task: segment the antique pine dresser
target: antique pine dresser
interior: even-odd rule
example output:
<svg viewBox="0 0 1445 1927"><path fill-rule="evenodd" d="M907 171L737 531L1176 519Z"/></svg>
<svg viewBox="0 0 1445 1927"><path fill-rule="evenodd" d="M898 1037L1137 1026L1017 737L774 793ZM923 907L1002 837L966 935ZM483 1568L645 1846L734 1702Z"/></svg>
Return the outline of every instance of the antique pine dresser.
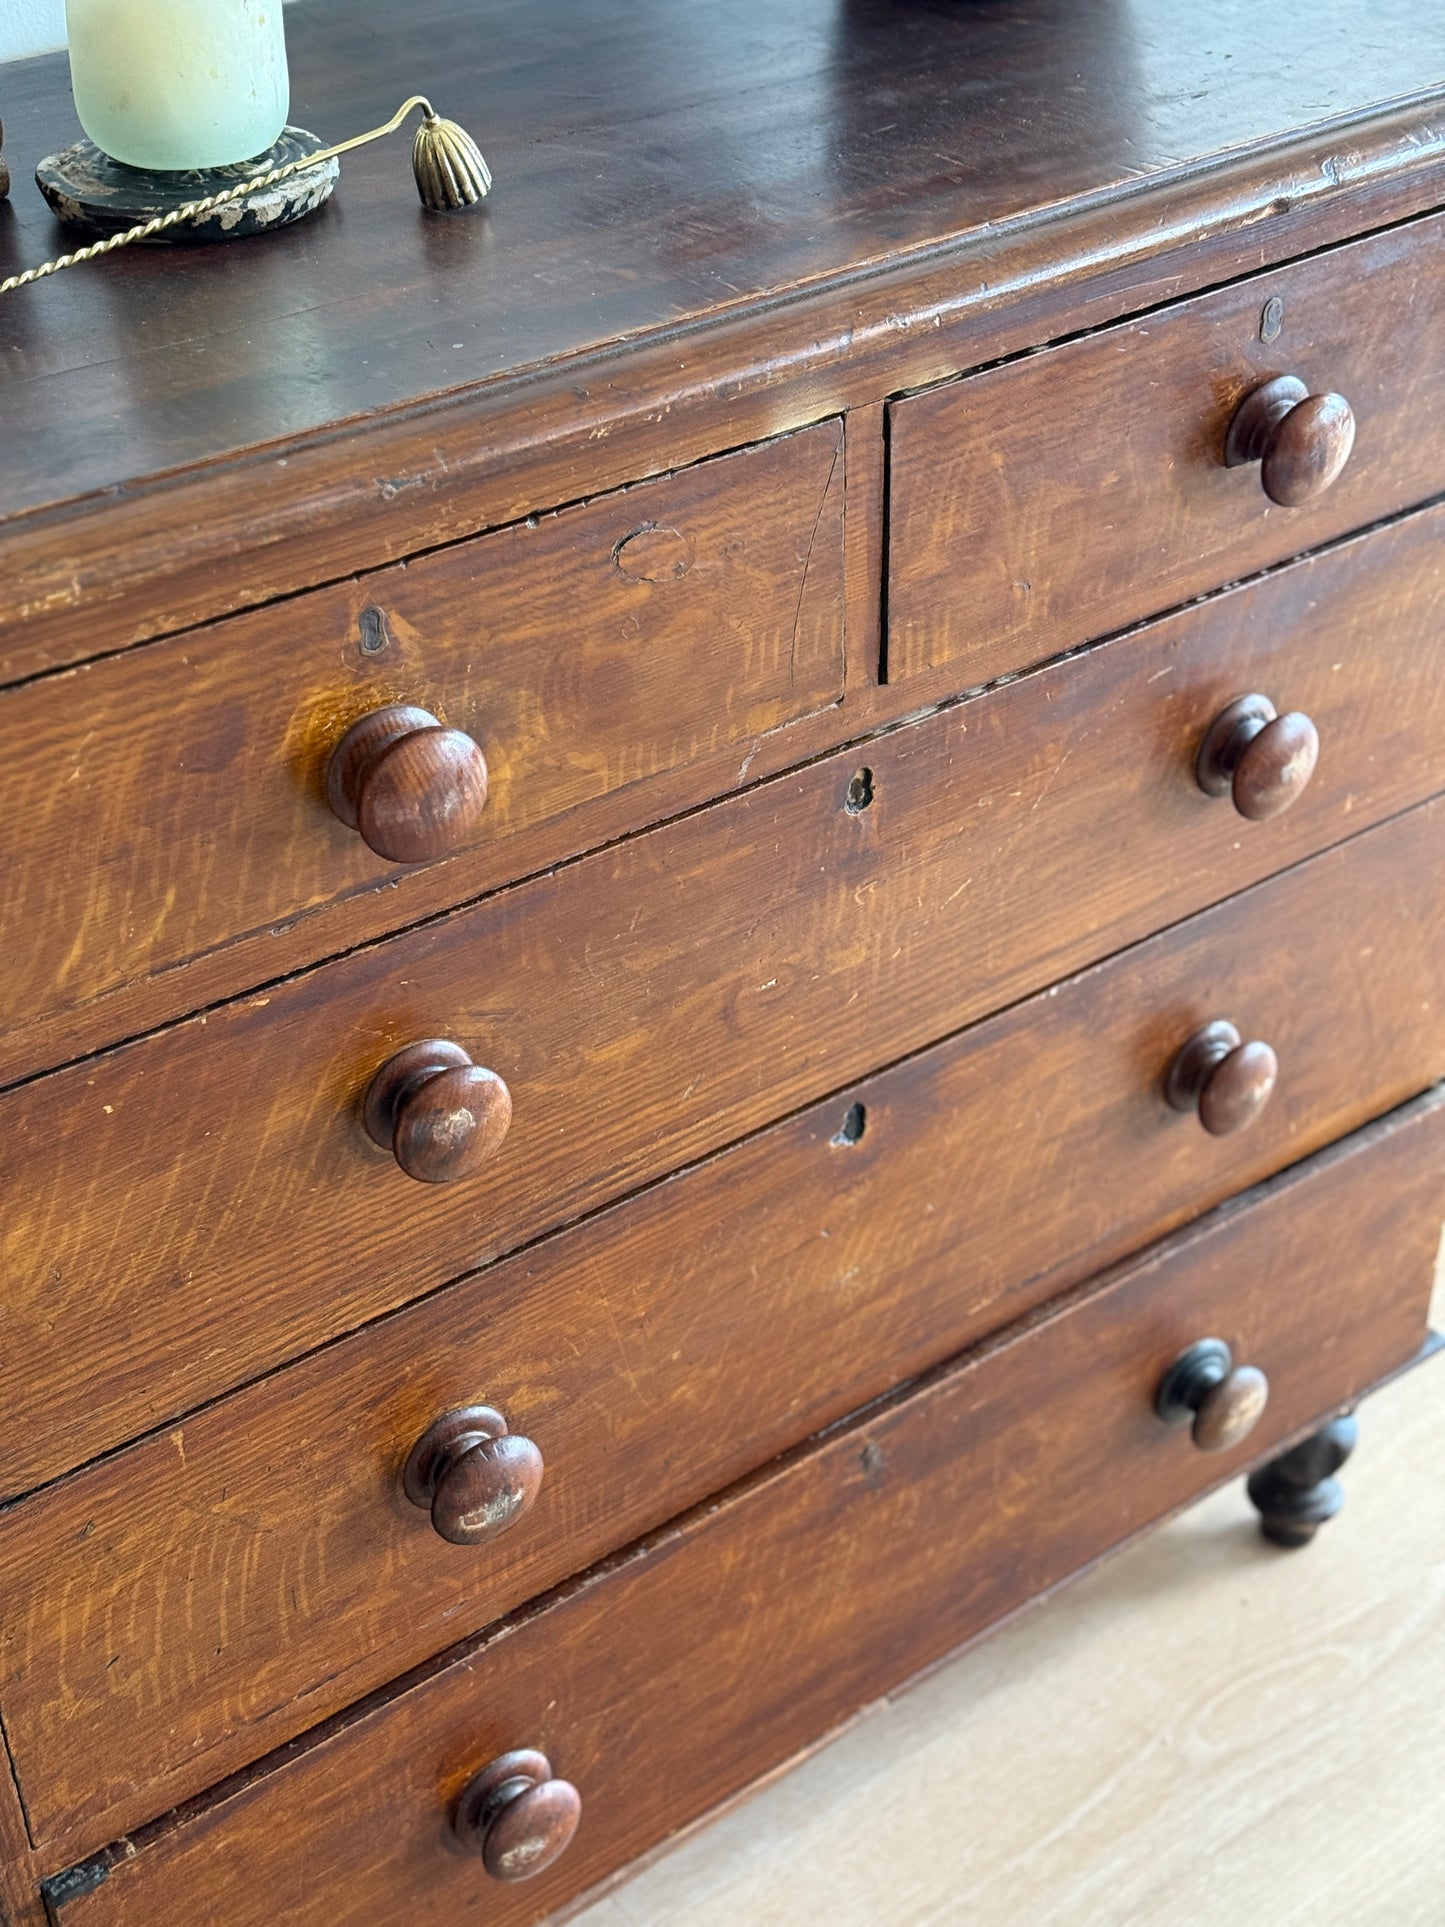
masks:
<svg viewBox="0 0 1445 1927"><path fill-rule="evenodd" d="M0 706L5 834L0 1074L0 1836L9 1927L333 1927L532 1922L568 1905L901 1682L1216 1484L1244 1476L1271 1538L1299 1544L1335 1509L1360 1395L1424 1354L1445 1181L1445 360L1445 17L1425 0L307 0L290 14L296 117L332 139L377 123L414 87L477 135L498 182L484 211L426 215L395 142L352 157L326 210L263 242L119 254L0 300ZM63 58L0 68L12 197L0 216L0 273L57 251L27 168L73 128Z"/></svg>

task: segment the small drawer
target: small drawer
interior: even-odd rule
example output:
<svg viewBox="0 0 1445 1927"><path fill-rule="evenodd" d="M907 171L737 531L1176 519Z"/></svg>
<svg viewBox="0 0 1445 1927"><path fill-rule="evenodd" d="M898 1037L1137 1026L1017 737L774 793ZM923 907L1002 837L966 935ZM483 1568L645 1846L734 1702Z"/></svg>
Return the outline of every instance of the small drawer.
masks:
<svg viewBox="0 0 1445 1927"><path fill-rule="evenodd" d="M276 931L311 919L315 957L515 877L521 834L556 822L556 836L525 853L534 868L730 788L753 741L839 700L843 688L842 423L832 421L410 562L1 694L6 812L25 827L0 880L0 922L11 935L0 992L0 1073L11 1076L117 1036L105 999L150 981L141 1029L196 1004L181 967L247 944L222 992L275 975ZM328 786L334 750L356 723L381 713L375 737ZM428 716L474 741L424 727ZM663 809L653 791L672 774Z"/></svg>
<svg viewBox="0 0 1445 1927"><path fill-rule="evenodd" d="M1445 228L1437 216L895 403L890 414L891 489L887 661L890 681L948 666L950 687L967 688L1032 664L1445 490L1445 277ZM1283 427L1254 437L1272 459L1224 465L1232 420L1253 391L1277 377L1296 377L1311 397L1337 391L1348 402L1358 429L1353 448L1333 483L1294 507L1271 502L1263 481L1283 495L1322 479L1345 445L1348 430L1336 412L1310 403Z"/></svg>
<svg viewBox="0 0 1445 1927"><path fill-rule="evenodd" d="M0 1515L0 1704L32 1830L83 1852L205 1786L965 1345L1412 1095L1445 1066L1445 841L1445 804L1416 810L790 1120L698 1167L210 1408ZM436 1527L403 1487L408 1456L447 1413L489 1405L523 1442L485 1491L531 1502L505 1533L455 1545L487 1448L440 1487ZM1192 1039L1228 1021L1241 1047L1172 1108L1165 1092ZM1278 1078L1261 1105L1257 1074L1260 1049L1273 1050ZM104 1601L105 1638L83 1603Z"/></svg>
<svg viewBox="0 0 1445 1927"><path fill-rule="evenodd" d="M1443 521L1438 511L1281 573L1261 584L780 778L449 917L0 1096L0 1296L8 1342L0 1351L0 1494L21 1492L928 1044L1441 789L1445 682L1437 670ZM496 1154L470 1177L416 1184L367 1132L364 1102L382 1066L425 1039L465 1052L509 1087L516 1114ZM1198 784L1196 761L1218 718L1246 691L1313 718L1322 746L1315 776L1283 815L1257 822ZM459 1066L433 1097L475 1086L478 1148L496 1143L503 1103L496 1084ZM429 1099L407 1127L436 1128Z"/></svg>
<svg viewBox="0 0 1445 1927"><path fill-rule="evenodd" d="M853 1711L1135 1533L1349 1402L1419 1351L1445 1192L1445 1106L1436 1093L1219 1212L1091 1289L708 1508L317 1740L257 1779L48 1883L53 1917L67 1927L271 1927L281 1906L293 1927L369 1927L479 1919L504 1927L537 1920L814 1741ZM524 1885L503 1884L452 1829L476 1775L516 1748L536 1749L580 1793L581 1823L555 1864ZM1268 1379L1268 1401L1244 1439L1213 1453L1155 1415L1155 1398L1174 1361L1203 1338L1221 1340ZM561 1791L513 1820L515 1843L564 1840L572 1804ZM507 1842L483 1839L496 1866Z"/></svg>

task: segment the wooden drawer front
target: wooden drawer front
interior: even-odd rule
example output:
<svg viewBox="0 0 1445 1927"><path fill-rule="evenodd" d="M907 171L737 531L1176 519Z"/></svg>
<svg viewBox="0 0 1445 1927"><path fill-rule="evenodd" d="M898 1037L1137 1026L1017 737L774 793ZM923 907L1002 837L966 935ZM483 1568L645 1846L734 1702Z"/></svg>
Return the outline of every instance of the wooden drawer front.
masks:
<svg viewBox="0 0 1445 1927"><path fill-rule="evenodd" d="M208 1784L1029 1308L1445 1076L1445 802L1423 807L902 1065L16 1506L0 1520L0 1705L32 1829L83 1852ZM463 1550L441 1540L398 1484L411 1445L440 1413L483 1402L541 1447L547 1471L535 1506L504 1538ZM1278 1052L1280 1086L1251 1129L1216 1139L1163 1101L1166 1066L1197 1026L1224 1015ZM100 1601L113 1634L99 1638L88 1602Z"/></svg>
<svg viewBox="0 0 1445 1927"><path fill-rule="evenodd" d="M1179 1237L1109 1282L741 1490L545 1610L518 1623L209 1810L91 1868L57 1882L52 1903L64 1927L269 1927L283 1895L288 1922L379 1927L405 1920L531 1922L804 1746L847 1714L1215 1481L1237 1471L1412 1356L1423 1341L1431 1268L1445 1204L1445 1110L1431 1096ZM583 1823L567 1857L526 1887L500 1887L448 1845L448 1816L466 1780L499 1753L538 1746L583 1795ZM1220 1337L1269 1376L1270 1403L1247 1445L1211 1458L1152 1413L1158 1380L1181 1351L1205 1335Z"/></svg>
<svg viewBox="0 0 1445 1927"><path fill-rule="evenodd" d="M518 834L551 819L571 818L543 853L549 861L660 815L649 780L694 765L693 782L667 794L672 809L731 787L748 744L839 699L843 680L841 423L834 421L361 579L0 695L7 812L26 832L0 883L0 922L13 934L0 993L0 1032L16 1033L0 1064L8 1076L116 1035L90 1007L139 980L170 977L143 1013L149 1024L197 1003L177 968L243 942L225 991L274 975L275 926L317 917L314 956L514 877ZM330 751L356 719L389 703L415 704L474 736L485 754L491 784L473 848L438 872L383 861L331 812L325 792Z"/></svg>
<svg viewBox="0 0 1445 1927"><path fill-rule="evenodd" d="M890 680L946 664L956 666L956 687L973 686L1165 608L1445 489L1445 289L1441 266L1445 226L1436 218L1343 248L1070 344L901 401L892 407L888 662ZM1296 374L1315 392L1339 390L1352 405L1359 426L1353 454L1335 484L1301 508L1273 507L1262 490L1260 466L1224 467L1225 430L1244 394L1280 374ZM1263 340L1266 310L1280 302L1278 336Z"/></svg>
<svg viewBox="0 0 1445 1927"><path fill-rule="evenodd" d="M1254 588L793 774L439 923L0 1097L0 1245L8 1343L0 1352L0 1491L21 1491L706 1152L756 1129L1439 788L1445 713L1433 620L1441 605L1442 517L1433 515L1290 570ZM477 1179L442 1187L414 1185L365 1137L358 1105L377 1066L413 1039L452 1036L508 1080L517 1112L501 1152ZM1315 780L1289 813L1250 824L1196 787L1192 758L1211 717L1243 688L1310 710L1325 743Z"/></svg>

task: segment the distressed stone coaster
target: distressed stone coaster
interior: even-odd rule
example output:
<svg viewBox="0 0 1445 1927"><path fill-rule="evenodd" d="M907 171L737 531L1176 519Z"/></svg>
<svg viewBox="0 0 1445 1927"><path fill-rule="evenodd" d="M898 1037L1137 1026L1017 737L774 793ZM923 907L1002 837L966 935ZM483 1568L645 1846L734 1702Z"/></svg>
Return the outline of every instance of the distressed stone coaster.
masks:
<svg viewBox="0 0 1445 1927"><path fill-rule="evenodd" d="M260 179L274 169L322 149L323 142L304 129L288 125L270 151L247 161L214 170L145 171L117 162L85 139L38 163L35 179L46 201L62 223L98 237L123 231L235 186L239 180ZM242 238L276 229L310 214L329 197L339 176L339 161L333 157L152 237L153 244L205 242Z"/></svg>

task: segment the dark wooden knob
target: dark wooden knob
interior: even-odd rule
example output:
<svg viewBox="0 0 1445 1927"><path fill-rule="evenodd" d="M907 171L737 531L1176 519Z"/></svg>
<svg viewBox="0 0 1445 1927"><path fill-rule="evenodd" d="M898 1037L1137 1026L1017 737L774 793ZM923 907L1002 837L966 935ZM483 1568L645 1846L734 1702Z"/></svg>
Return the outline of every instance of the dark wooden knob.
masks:
<svg viewBox="0 0 1445 1927"><path fill-rule="evenodd" d="M506 1082L492 1070L475 1065L462 1047L444 1040L428 1040L407 1046L380 1068L368 1089L364 1109L365 1128L376 1143L393 1152L402 1171L419 1182L444 1183L470 1177L496 1152L508 1131L513 1105Z"/></svg>
<svg viewBox="0 0 1445 1927"><path fill-rule="evenodd" d="M1191 1421L1191 1436L1196 1447L1205 1452L1226 1452L1242 1442L1255 1428L1267 1405L1269 1386L1265 1374L1253 1366L1234 1364L1230 1347L1220 1339L1207 1338L1191 1346L1176 1359L1161 1381L1156 1398L1156 1412L1170 1426Z"/></svg>
<svg viewBox="0 0 1445 1927"><path fill-rule="evenodd" d="M1298 711L1279 716L1268 698L1255 693L1236 698L1216 717L1203 738L1195 767L1199 785L1209 796L1231 795L1237 812L1248 820L1265 821L1286 811L1308 785L1317 764L1320 740L1312 720Z"/></svg>
<svg viewBox="0 0 1445 1927"><path fill-rule="evenodd" d="M1204 1130L1215 1136L1232 1135L1253 1123L1268 1102L1278 1078L1278 1060L1270 1046L1262 1042L1243 1042L1235 1025L1223 1020L1209 1023L1193 1033L1175 1056L1166 1078L1165 1095L1171 1107L1182 1112L1196 1111Z"/></svg>
<svg viewBox="0 0 1445 1927"><path fill-rule="evenodd" d="M435 861L464 847L474 836L489 794L487 767L481 748L465 732L444 727L430 711L405 705L388 705L362 718L343 737L331 755L327 779L327 798L338 819L358 832L374 853L397 864Z"/></svg>
<svg viewBox="0 0 1445 1927"><path fill-rule="evenodd" d="M531 1440L510 1433L505 1418L492 1407L476 1406L453 1410L434 1422L414 1445L403 1472L403 1491L415 1505L429 1511L435 1532L452 1544L473 1545L500 1535L530 1508L540 1487L544 1468L541 1452Z"/></svg>
<svg viewBox="0 0 1445 1927"><path fill-rule="evenodd" d="M455 1835L469 1851L480 1853L486 1872L497 1880L518 1881L533 1877L555 1862L572 1840L581 1817L581 1796L571 1783L553 1777L549 1761L541 1752L523 1749L507 1753L492 1761L463 1791L454 1819Z"/></svg>
<svg viewBox="0 0 1445 1927"><path fill-rule="evenodd" d="M1337 393L1311 395L1298 377L1281 376L1263 384L1243 399L1229 424L1223 457L1227 467L1260 463L1263 492L1280 506L1299 506L1319 495L1336 480L1348 459L1355 439L1355 420L1349 403Z"/></svg>

